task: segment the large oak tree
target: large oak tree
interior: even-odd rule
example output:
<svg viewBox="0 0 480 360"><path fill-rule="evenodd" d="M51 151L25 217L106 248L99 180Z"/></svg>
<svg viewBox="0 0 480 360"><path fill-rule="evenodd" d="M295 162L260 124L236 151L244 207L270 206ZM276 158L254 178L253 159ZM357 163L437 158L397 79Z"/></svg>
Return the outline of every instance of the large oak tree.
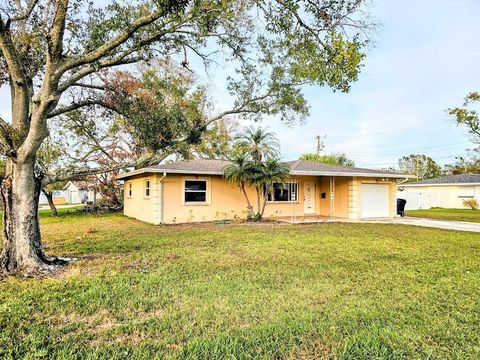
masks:
<svg viewBox="0 0 480 360"><path fill-rule="evenodd" d="M237 71L227 79L228 89L236 100L231 110L218 114L217 119L232 113L252 115L277 115L289 123L307 114L308 108L301 91L301 85L327 86L340 91L348 91L350 83L356 79L363 59L364 33L370 26L360 0L231 0L114 0L101 2L78 0L3 0L0 5L0 81L10 87L11 101L11 119L0 119L0 153L7 158L6 174L1 186L3 209L3 247L0 259L0 267L3 271L32 275L50 272L68 260L46 255L42 246L37 215L38 198L44 179L35 172L36 155L49 132L49 124L53 118L92 106L103 106L101 73L109 68L160 59L172 58L188 68L192 56L198 57L207 69L214 63L226 63ZM78 176L74 171L63 178Z"/></svg>

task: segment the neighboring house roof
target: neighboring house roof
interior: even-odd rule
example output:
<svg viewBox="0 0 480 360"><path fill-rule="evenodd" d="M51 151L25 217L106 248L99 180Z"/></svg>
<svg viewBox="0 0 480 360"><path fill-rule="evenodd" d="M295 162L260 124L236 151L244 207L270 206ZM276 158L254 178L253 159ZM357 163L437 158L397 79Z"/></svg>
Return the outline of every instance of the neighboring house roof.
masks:
<svg viewBox="0 0 480 360"><path fill-rule="evenodd" d="M87 190L88 188L88 183L85 181L68 181L66 185L64 186L63 190L67 190L70 185L76 186L75 187L79 190Z"/></svg>
<svg viewBox="0 0 480 360"><path fill-rule="evenodd" d="M300 160L286 162L290 167L292 175L332 176L384 177L397 178L410 178L413 176L379 170L359 168L325 164L315 162ZM185 174L216 175L223 175L225 167L231 162L227 160L215 160L199 159L201 160L184 161L168 164L162 164L148 167L132 171L118 176L117 179L123 179L137 175L148 173L162 173Z"/></svg>
<svg viewBox="0 0 480 360"><path fill-rule="evenodd" d="M435 185L480 185L480 174L461 174L455 175L445 176L408 183L402 184L402 187L416 186Z"/></svg>

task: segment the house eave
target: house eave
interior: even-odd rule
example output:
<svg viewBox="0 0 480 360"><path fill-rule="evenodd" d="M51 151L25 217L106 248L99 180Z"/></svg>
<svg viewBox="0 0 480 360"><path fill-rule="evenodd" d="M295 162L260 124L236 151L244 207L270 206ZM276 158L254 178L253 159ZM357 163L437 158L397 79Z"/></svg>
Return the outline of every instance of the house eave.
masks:
<svg viewBox="0 0 480 360"><path fill-rule="evenodd" d="M322 171L304 171L292 170L289 175L308 176L327 176L350 177L370 177L393 178L399 179L410 178L416 178L411 175L384 173L373 173L351 172ZM134 176L151 173L183 174L198 175L213 175L224 176L224 171L216 171L186 170L166 169L147 167L119 175L116 179L126 179Z"/></svg>
<svg viewBox="0 0 480 360"><path fill-rule="evenodd" d="M409 175L398 174L386 173L374 173L352 172L347 172L325 171L300 171L294 170L289 174L293 175L314 176L327 176L350 177L372 177L393 178L397 178L401 179L410 178L415 178L415 176Z"/></svg>
<svg viewBox="0 0 480 360"><path fill-rule="evenodd" d="M196 175L194 174L203 175L224 175L223 170L222 172L216 171L207 171L179 170L171 169L149 168L144 168L136 170L126 173L122 174L117 177L118 180L129 178L138 175L153 173L182 174L187 174Z"/></svg>
<svg viewBox="0 0 480 360"><path fill-rule="evenodd" d="M480 186L480 183L426 183L422 184L404 184L400 185L403 187L416 187L435 186Z"/></svg>

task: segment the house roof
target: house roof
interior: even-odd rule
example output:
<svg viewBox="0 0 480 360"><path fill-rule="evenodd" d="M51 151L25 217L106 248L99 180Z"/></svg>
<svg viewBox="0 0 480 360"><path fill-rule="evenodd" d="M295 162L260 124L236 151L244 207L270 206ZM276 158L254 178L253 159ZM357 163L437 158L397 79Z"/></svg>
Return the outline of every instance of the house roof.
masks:
<svg viewBox="0 0 480 360"><path fill-rule="evenodd" d="M475 184L480 185L480 174L460 174L458 175L453 175L445 176L429 179L408 183L402 184L403 187L415 186L432 185L470 185Z"/></svg>
<svg viewBox="0 0 480 360"><path fill-rule="evenodd" d="M85 181L68 181L63 188L63 190L66 190L72 183L77 189L81 190L85 190L88 189L88 183Z"/></svg>
<svg viewBox="0 0 480 360"><path fill-rule="evenodd" d="M413 176L379 170L324 164L315 162L300 160L286 162L290 167L292 175L332 176L384 177L397 178L410 178ZM136 170L123 174L116 178L123 179L147 173L162 173L185 174L214 175L223 175L225 167L230 163L228 160L221 160L199 159L201 160L181 161L175 163L152 166Z"/></svg>

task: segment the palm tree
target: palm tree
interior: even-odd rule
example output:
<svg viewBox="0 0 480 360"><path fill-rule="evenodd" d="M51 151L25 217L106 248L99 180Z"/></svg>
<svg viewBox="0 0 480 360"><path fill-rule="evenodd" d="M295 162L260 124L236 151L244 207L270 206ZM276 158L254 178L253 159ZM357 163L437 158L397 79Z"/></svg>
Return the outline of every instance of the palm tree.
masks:
<svg viewBox="0 0 480 360"><path fill-rule="evenodd" d="M236 152L229 165L224 169L224 175L227 181L238 183L247 202L248 214L249 219L260 220L263 216L268 198L268 194L272 192L273 183L278 182L282 182L288 178L289 170L288 165L282 163L278 160L279 150L279 144L274 134L263 129L259 128L246 128L245 134L236 137L236 142L235 146ZM257 200L257 210L255 214L246 190L246 186L251 186L255 188Z"/></svg>
<svg viewBox="0 0 480 360"><path fill-rule="evenodd" d="M236 153L231 160L231 162L224 170L224 176L227 181L232 182L238 183L241 190L246 200L247 204L248 218L253 218L253 208L247 194L245 187L246 185L251 183L250 181L252 177L253 168L252 164L248 159L245 153Z"/></svg>
<svg viewBox="0 0 480 360"><path fill-rule="evenodd" d="M252 127L248 127L243 134L236 137L236 146L241 152L245 153L250 157L252 161L258 164L270 158L278 158L280 153L278 140L273 132L269 132L265 129Z"/></svg>
<svg viewBox="0 0 480 360"><path fill-rule="evenodd" d="M289 166L285 163L280 162L277 158L273 158L268 160L263 164L262 179L264 189L263 194L263 204L260 212L259 208L260 219L263 217L268 197L273 191L273 183L280 183L286 181L289 177L290 170Z"/></svg>

